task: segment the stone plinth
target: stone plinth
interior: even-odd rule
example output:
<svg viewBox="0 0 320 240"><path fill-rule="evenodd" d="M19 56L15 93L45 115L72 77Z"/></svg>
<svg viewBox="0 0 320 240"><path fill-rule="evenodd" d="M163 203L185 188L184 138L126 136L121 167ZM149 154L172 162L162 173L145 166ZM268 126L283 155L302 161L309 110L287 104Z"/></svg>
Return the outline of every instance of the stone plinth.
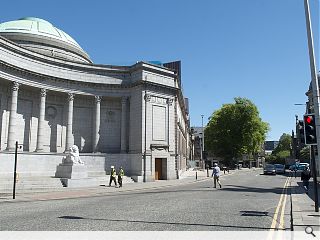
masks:
<svg viewBox="0 0 320 240"><path fill-rule="evenodd" d="M68 164L62 163L57 166L57 170L55 174L55 177L58 178L77 179L81 179L88 178L88 174L87 167L83 164Z"/></svg>

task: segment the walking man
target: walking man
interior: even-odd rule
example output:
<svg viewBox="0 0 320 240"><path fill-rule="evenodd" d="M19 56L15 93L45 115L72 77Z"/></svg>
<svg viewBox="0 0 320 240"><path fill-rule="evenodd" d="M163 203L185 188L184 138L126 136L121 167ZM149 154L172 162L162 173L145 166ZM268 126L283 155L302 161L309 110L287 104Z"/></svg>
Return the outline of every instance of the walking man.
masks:
<svg viewBox="0 0 320 240"><path fill-rule="evenodd" d="M117 187L116 176L116 169L115 171L114 166L111 166L110 178L109 185L110 188L112 181L114 181L116 187Z"/></svg>
<svg viewBox="0 0 320 240"><path fill-rule="evenodd" d="M124 171L122 167L123 166L121 166L118 173L118 178L119 188L123 187L122 186L122 180L124 175Z"/></svg>
<svg viewBox="0 0 320 240"><path fill-rule="evenodd" d="M219 168L217 163L214 163L214 167L213 169L212 176L214 180L214 188L216 188L216 185L217 181L221 189L221 184L219 179L220 175L220 168Z"/></svg>
<svg viewBox="0 0 320 240"><path fill-rule="evenodd" d="M308 193L309 187L309 179L311 178L311 174L310 170L308 166L306 166L302 172L301 175L301 180L303 181L303 185L306 191L306 193Z"/></svg>

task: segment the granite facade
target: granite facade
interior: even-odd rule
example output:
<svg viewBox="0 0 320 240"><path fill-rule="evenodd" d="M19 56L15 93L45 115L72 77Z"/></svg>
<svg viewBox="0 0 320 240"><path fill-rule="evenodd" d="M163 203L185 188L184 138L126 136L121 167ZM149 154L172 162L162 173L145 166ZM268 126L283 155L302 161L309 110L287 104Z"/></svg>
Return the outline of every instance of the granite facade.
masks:
<svg viewBox="0 0 320 240"><path fill-rule="evenodd" d="M189 133L188 116L182 96L182 92L177 83L177 75L174 70L144 62L140 62L128 67L92 64L75 62L52 58L31 51L0 36L0 170L0 175L11 174L13 142L17 141L21 147L19 154L19 170L22 174L41 175L52 175L61 161L64 151L68 148L68 144L76 144L79 148L81 156L87 162L89 175L108 173L110 165L123 166L127 174L137 181L152 181L156 179L156 171L161 173L160 179L173 179L186 169ZM161 159L161 166L156 164L157 159ZM13 85L17 83L18 89L14 89ZM44 112L44 118L40 117Z"/></svg>

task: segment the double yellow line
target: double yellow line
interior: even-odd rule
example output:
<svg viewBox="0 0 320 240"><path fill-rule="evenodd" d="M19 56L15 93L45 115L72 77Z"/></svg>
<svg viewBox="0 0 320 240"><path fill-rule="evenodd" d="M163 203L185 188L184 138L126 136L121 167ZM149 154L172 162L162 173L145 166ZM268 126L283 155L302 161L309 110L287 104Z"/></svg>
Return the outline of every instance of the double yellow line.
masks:
<svg viewBox="0 0 320 240"><path fill-rule="evenodd" d="M287 177L286 181L282 190L282 191L279 202L276 209L274 214L272 223L270 229L272 231L276 229L281 230L285 230L284 220L285 206L286 206L287 194L288 186L290 182L291 177ZM278 222L279 211L280 213L280 218ZM276 227L277 223L279 223L277 229ZM280 211L281 208L281 213Z"/></svg>

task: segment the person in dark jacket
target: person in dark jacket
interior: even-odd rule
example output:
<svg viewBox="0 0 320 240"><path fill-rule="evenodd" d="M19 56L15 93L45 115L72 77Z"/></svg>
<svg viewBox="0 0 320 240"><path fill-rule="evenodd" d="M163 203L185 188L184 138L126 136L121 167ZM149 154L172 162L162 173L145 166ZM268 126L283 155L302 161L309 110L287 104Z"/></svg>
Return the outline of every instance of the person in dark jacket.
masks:
<svg viewBox="0 0 320 240"><path fill-rule="evenodd" d="M117 187L116 176L116 171L114 167L115 166L111 166L110 176L109 187L111 186L112 181L114 181L116 187Z"/></svg>
<svg viewBox="0 0 320 240"><path fill-rule="evenodd" d="M122 186L122 182L124 175L124 171L122 167L123 166L121 166L118 173L118 178L119 188L123 187Z"/></svg>
<svg viewBox="0 0 320 240"><path fill-rule="evenodd" d="M301 175L301 180L303 181L303 185L307 193L308 193L309 187L309 179L311 178L311 174L310 170L308 166L306 166L302 172Z"/></svg>

